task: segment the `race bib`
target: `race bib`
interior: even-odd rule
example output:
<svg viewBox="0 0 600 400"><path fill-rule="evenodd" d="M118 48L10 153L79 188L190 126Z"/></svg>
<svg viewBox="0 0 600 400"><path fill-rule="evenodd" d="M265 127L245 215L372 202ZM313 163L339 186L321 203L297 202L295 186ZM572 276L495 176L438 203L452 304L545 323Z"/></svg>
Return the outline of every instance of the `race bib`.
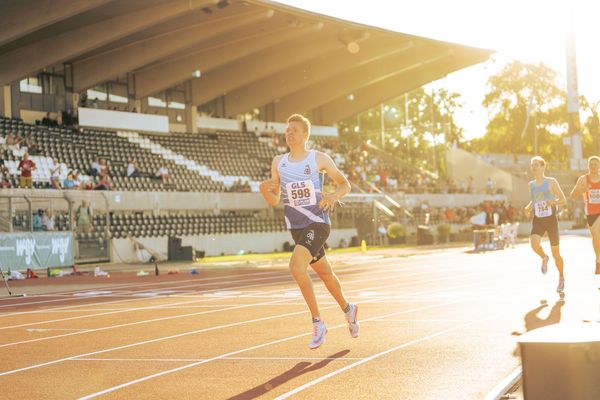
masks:
<svg viewBox="0 0 600 400"><path fill-rule="evenodd" d="M289 205L293 207L303 207L316 205L316 193L315 188L313 182L309 180L303 181L286 183L286 189L288 201Z"/></svg>
<svg viewBox="0 0 600 400"><path fill-rule="evenodd" d="M546 201L542 201L540 202L536 202L534 205L534 212L536 217L540 218L547 217L552 215L552 207L548 205L547 205Z"/></svg>
<svg viewBox="0 0 600 400"><path fill-rule="evenodd" d="M600 189L590 189L588 193L589 195L589 203L592 204L600 204Z"/></svg>

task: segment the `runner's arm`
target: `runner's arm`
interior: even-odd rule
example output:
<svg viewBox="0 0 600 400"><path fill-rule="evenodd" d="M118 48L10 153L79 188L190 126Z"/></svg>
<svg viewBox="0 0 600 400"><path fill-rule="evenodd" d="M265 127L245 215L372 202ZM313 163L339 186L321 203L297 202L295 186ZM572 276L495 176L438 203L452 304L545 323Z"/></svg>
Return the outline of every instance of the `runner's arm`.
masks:
<svg viewBox="0 0 600 400"><path fill-rule="evenodd" d="M278 204L280 200L280 180L277 168L280 156L275 156L272 162L271 169L271 179L262 182L259 188L262 195L269 205L274 206Z"/></svg>
<svg viewBox="0 0 600 400"><path fill-rule="evenodd" d="M323 198L320 203L321 208L325 210L333 210L335 206L335 203L352 191L350 184L346 178L337 167L329 155L321 152L317 152L317 163L320 170L324 170L336 184L336 189L334 193L323 193Z"/></svg>
<svg viewBox="0 0 600 400"><path fill-rule="evenodd" d="M552 179L551 184L551 190L556 197L557 195L556 205L561 206L566 205L567 201L565 195L562 190L557 180L556 179Z"/></svg>
<svg viewBox="0 0 600 400"><path fill-rule="evenodd" d="M587 183L585 176L580 176L582 177L579 177L576 184L573 189L570 193L570 198L574 200L577 200L582 194L588 190Z"/></svg>

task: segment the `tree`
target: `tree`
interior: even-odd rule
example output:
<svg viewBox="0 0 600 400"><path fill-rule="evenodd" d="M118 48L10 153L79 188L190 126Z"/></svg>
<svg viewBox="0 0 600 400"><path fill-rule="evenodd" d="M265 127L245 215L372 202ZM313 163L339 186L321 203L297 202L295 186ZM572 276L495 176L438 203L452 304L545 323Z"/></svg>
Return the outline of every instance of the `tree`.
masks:
<svg viewBox="0 0 600 400"><path fill-rule="evenodd" d="M600 101L589 103L585 97L581 96L580 101L581 111L587 114L587 117L582 127L582 140L584 157L588 157L592 155L596 155L600 154L600 122L598 108L600 105Z"/></svg>
<svg viewBox="0 0 600 400"><path fill-rule="evenodd" d="M472 140L469 145L471 151L485 153L505 153L514 154L518 153L533 154L537 145L537 153L550 161L566 161L568 157L568 148L562 144L562 134L568 131L567 121L566 94L557 84L557 73L543 64L526 64L519 61L513 61L505 66L498 74L488 79L488 90L482 104L488 111L490 118L484 137Z"/></svg>
<svg viewBox="0 0 600 400"><path fill-rule="evenodd" d="M406 94L385 102L383 108L384 141L383 148L400 159L406 160L408 164L431 170L437 170L434 161L440 166L446 165L438 158L444 152L435 150L433 139L438 148L462 139L463 130L455 125L453 118L454 112L462 106L459 93L449 92L444 88L426 92L422 87ZM363 142L370 140L374 144L381 148L382 106L377 106L342 121L338 124L342 136L346 141L355 142Z"/></svg>

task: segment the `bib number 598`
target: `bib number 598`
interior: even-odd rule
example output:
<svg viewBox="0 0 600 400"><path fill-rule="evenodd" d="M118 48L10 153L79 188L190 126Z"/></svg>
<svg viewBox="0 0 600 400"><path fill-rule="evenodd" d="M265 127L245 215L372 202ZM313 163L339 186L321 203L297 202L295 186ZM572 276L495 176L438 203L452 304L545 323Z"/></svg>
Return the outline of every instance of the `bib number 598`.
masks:
<svg viewBox="0 0 600 400"><path fill-rule="evenodd" d="M294 201L296 199L309 198L311 194L310 189L307 188L305 189L292 190L291 194Z"/></svg>

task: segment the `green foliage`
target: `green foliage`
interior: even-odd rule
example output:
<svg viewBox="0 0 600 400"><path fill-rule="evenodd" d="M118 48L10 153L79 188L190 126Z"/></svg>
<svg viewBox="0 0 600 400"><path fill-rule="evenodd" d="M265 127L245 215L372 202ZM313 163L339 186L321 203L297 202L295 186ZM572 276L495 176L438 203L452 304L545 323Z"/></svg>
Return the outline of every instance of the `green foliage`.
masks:
<svg viewBox="0 0 600 400"><path fill-rule="evenodd" d="M589 103L586 98L582 96L580 99L581 112L587 114L587 117L582 126L582 136L583 154L585 158L600 153L600 120L598 110L599 105L600 107L600 101L593 103Z"/></svg>
<svg viewBox="0 0 600 400"><path fill-rule="evenodd" d="M488 78L488 90L482 104L488 111L490 118L485 136L470 141L470 150L483 153L514 153L534 154L537 135L537 153L550 161L566 161L568 154L568 148L562 144L562 134L568 131L566 100L566 94L558 85L557 73L543 64L526 64L515 61L505 66L497 75Z"/></svg>
<svg viewBox="0 0 600 400"><path fill-rule="evenodd" d="M435 89L427 92L421 87L397 98L385 102L383 110L383 124L385 132L383 147L381 138L382 114L382 109L379 105L342 121L338 124L341 136L346 141L352 143L363 143L369 140L378 147L407 162L411 166L438 171L444 164L440 156L444 153L442 149L446 144L450 144L463 138L463 130L454 124L453 116L456 110L462 106L459 93L449 92L445 89ZM435 143L431 142L433 136Z"/></svg>
<svg viewBox="0 0 600 400"><path fill-rule="evenodd" d="M392 239L406 236L406 231L404 226L398 223L393 223L389 225L387 229L387 233L388 237L392 238Z"/></svg>

